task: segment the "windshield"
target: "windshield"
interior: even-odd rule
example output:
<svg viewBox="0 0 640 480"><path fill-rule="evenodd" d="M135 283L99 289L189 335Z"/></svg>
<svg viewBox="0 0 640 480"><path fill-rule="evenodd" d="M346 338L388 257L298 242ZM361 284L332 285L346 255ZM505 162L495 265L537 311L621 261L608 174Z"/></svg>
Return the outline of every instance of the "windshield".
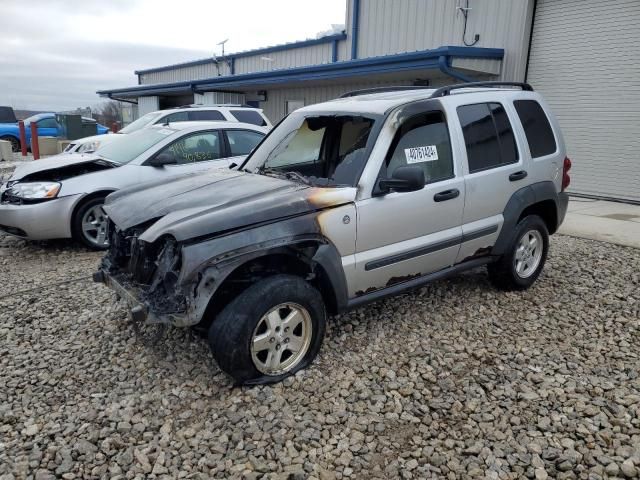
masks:
<svg viewBox="0 0 640 480"><path fill-rule="evenodd" d="M133 122L119 131L119 133L128 134L139 130L149 125L160 116L163 112L152 112L146 114Z"/></svg>
<svg viewBox="0 0 640 480"><path fill-rule="evenodd" d="M366 149L375 119L356 115L345 114L314 116L294 113L285 119L257 148L243 167L247 171L269 175L284 176L291 179L318 186L355 186L366 161Z"/></svg>
<svg viewBox="0 0 640 480"><path fill-rule="evenodd" d="M105 144L96 149L94 153L108 160L123 164L131 161L149 149L177 131L167 127L161 128L152 128L140 130L131 134L119 138L115 141Z"/></svg>

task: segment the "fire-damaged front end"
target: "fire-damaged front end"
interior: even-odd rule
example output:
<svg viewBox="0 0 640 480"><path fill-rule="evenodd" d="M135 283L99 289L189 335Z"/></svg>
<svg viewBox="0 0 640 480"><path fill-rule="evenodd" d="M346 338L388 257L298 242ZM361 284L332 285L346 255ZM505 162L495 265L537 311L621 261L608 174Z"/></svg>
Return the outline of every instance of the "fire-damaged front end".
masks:
<svg viewBox="0 0 640 480"><path fill-rule="evenodd" d="M109 286L129 304L132 317L137 321L168 324L181 327L195 325L201 321L214 295L231 275L253 259L272 253L280 255L284 252L310 261L323 243L327 243L323 231L327 211L354 204L355 188L321 189L270 176L228 171L218 171L199 176L190 176L169 184L150 184L145 187L124 190L109 196L104 208L110 219L110 247L94 279ZM239 282L250 282L252 272L248 272Z"/></svg>
<svg viewBox="0 0 640 480"><path fill-rule="evenodd" d="M170 323L178 325L188 325L196 322L188 320L186 295L176 289L181 263L181 248L176 241L169 237L160 242L149 243L139 240L139 235L145 230L140 227L121 231L112 222L109 252L103 260L99 271L94 274L94 280L106 283L131 306L131 315L137 320L143 320L149 323Z"/></svg>

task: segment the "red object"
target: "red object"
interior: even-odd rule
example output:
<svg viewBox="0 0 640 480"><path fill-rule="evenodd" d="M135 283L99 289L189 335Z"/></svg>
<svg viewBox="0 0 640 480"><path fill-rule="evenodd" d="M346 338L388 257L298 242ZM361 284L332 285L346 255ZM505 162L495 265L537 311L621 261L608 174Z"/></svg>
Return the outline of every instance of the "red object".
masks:
<svg viewBox="0 0 640 480"><path fill-rule="evenodd" d="M567 157L565 157L563 164L562 188L562 192L563 191L570 185L570 177L568 173L571 168L572 164L571 160Z"/></svg>
<svg viewBox="0 0 640 480"><path fill-rule="evenodd" d="M27 152L28 148L26 138L26 130L24 124L25 123L21 120L18 122L19 128L20 143L21 149L21 153L23 157L27 156Z"/></svg>
<svg viewBox="0 0 640 480"><path fill-rule="evenodd" d="M31 143L33 158L34 160L38 160L40 158L39 149L38 139L37 124L36 122L30 122L31 136Z"/></svg>
<svg viewBox="0 0 640 480"><path fill-rule="evenodd" d="M119 127L118 122L113 122L111 126L111 132L113 133L117 133L119 131Z"/></svg>

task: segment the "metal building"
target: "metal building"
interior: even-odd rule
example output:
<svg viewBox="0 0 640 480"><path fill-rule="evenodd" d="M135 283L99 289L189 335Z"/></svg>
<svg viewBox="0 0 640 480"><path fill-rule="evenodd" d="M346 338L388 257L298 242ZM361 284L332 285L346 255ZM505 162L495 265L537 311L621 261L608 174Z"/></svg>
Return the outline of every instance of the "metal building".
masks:
<svg viewBox="0 0 640 480"><path fill-rule="evenodd" d="M640 38L640 2L636 0L346 0L345 31L308 40L172 65L136 71L138 86L98 91L101 96L137 103L138 116L154 110L192 103L246 103L262 107L273 123L300 106L332 99L349 90L386 85L434 85L481 79L526 80L545 95L559 118L573 162L573 193L640 201L640 73L640 51L634 47Z"/></svg>

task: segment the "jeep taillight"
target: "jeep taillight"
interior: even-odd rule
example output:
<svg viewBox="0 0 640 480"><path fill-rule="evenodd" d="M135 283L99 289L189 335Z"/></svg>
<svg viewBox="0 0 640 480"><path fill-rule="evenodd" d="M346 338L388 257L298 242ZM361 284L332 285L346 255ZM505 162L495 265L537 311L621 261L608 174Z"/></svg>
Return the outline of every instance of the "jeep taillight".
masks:
<svg viewBox="0 0 640 480"><path fill-rule="evenodd" d="M570 184L570 177L568 173L571 168L572 164L570 159L567 157L564 158L563 166L562 187L561 191L564 191Z"/></svg>

